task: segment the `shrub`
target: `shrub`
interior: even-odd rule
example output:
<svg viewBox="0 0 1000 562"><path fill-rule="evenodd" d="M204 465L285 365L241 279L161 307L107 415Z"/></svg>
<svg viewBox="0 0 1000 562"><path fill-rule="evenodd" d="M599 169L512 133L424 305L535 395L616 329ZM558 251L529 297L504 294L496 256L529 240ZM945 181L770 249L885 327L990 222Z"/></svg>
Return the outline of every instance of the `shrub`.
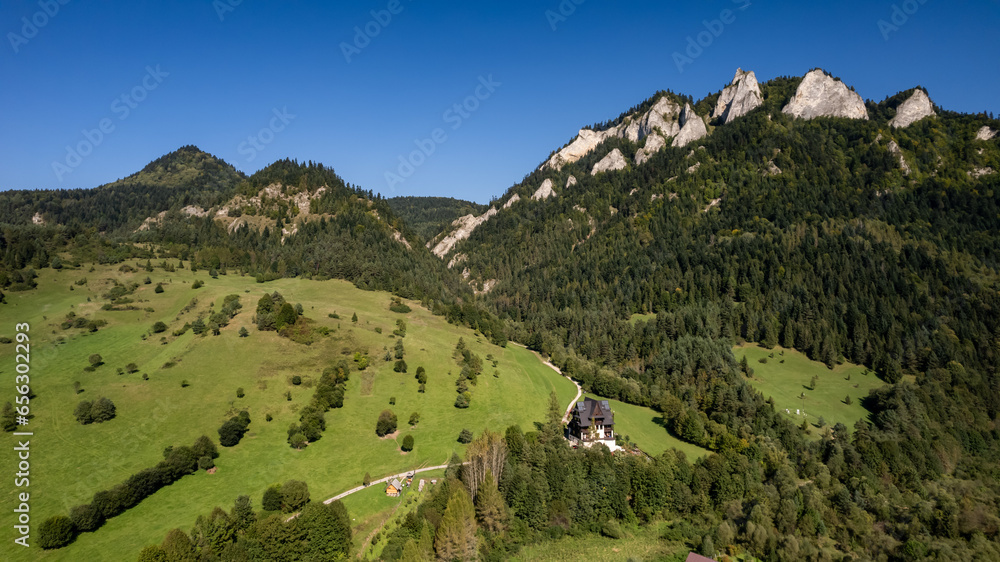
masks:
<svg viewBox="0 0 1000 562"><path fill-rule="evenodd" d="M407 452L412 451L414 446L414 439L412 435L407 435L404 439L401 447L402 451Z"/></svg>
<svg viewBox="0 0 1000 562"><path fill-rule="evenodd" d="M94 423L101 423L113 419L116 415L116 408L113 402L104 396L95 401L91 409L90 417Z"/></svg>
<svg viewBox="0 0 1000 562"><path fill-rule="evenodd" d="M159 294L164 292L164 289L161 283L157 283L157 284L154 289L154 293L155 293Z"/></svg>
<svg viewBox="0 0 1000 562"><path fill-rule="evenodd" d="M388 434L393 433L397 427L397 416L390 410L383 410L379 416L376 427L376 433L379 437L383 437Z"/></svg>
<svg viewBox="0 0 1000 562"><path fill-rule="evenodd" d="M99 366L103 364L103 359L101 355L96 353L90 355L88 359L90 364L95 367Z"/></svg>
<svg viewBox="0 0 1000 562"><path fill-rule="evenodd" d="M74 410L74 416L78 422L85 425L93 422L93 420L90 413L93 405L92 401L81 401Z"/></svg>
<svg viewBox="0 0 1000 562"><path fill-rule="evenodd" d="M404 359L400 359L395 362L393 370L398 373L407 373L407 365Z"/></svg>
<svg viewBox="0 0 1000 562"><path fill-rule="evenodd" d="M243 338L248 337L249 333L246 327L241 327L239 331L239 337Z"/></svg>
<svg viewBox="0 0 1000 562"><path fill-rule="evenodd" d="M395 405L396 401L395 397L393 396L394 397L390 397L389 402L390 405Z"/></svg>
<svg viewBox="0 0 1000 562"><path fill-rule="evenodd" d="M132 362L133 363L128 363L125 368L126 371L130 374L136 373L139 369L136 363Z"/></svg>
<svg viewBox="0 0 1000 562"><path fill-rule="evenodd" d="M62 547L72 542L74 538L74 526L70 518L64 515L57 515L46 520L39 526L38 533L38 545L44 549L53 549Z"/></svg>
<svg viewBox="0 0 1000 562"><path fill-rule="evenodd" d="M242 398L245 396L245 392L243 388L239 387L236 391L236 394L237 398Z"/></svg>
<svg viewBox="0 0 1000 562"><path fill-rule="evenodd" d="M463 392L457 396L455 402L454 407L461 409L466 409L470 406L470 402L468 396L469 392Z"/></svg>
<svg viewBox="0 0 1000 562"><path fill-rule="evenodd" d="M163 321L158 321L153 324L152 329L152 333L161 333L167 330L167 326Z"/></svg>
<svg viewBox="0 0 1000 562"><path fill-rule="evenodd" d="M192 283L192 289L196 289L201 288L204 284L201 280L197 280Z"/></svg>
<svg viewBox="0 0 1000 562"><path fill-rule="evenodd" d="M281 485L282 510L286 512L293 512L300 509L309 502L310 498L307 483L295 480L290 480Z"/></svg>
<svg viewBox="0 0 1000 562"><path fill-rule="evenodd" d="M420 384L418 388L418 393L425 393L426 387L425 389L425 384Z"/></svg>
<svg viewBox="0 0 1000 562"><path fill-rule="evenodd" d="M297 386L301 385L302 381L301 376L297 375L294 375L291 380L292 384Z"/></svg>
<svg viewBox="0 0 1000 562"><path fill-rule="evenodd" d="M75 528L79 532L88 532L96 530L104 524L105 520L93 507L90 503L74 507L70 512L70 518Z"/></svg>
<svg viewBox="0 0 1000 562"><path fill-rule="evenodd" d="M277 511L281 509L282 502L281 485L274 485L265 490L262 499L262 508L266 511Z"/></svg>
<svg viewBox="0 0 1000 562"><path fill-rule="evenodd" d="M226 422L219 428L218 432L220 436L220 444L225 447L232 447L239 443L242 438L247 431L250 423L250 418L248 412L244 410Z"/></svg>
<svg viewBox="0 0 1000 562"><path fill-rule="evenodd" d="M459 435L458 440L459 443L467 444L471 442L473 438L472 432L468 429L462 429Z"/></svg>
<svg viewBox="0 0 1000 562"><path fill-rule="evenodd" d="M214 460L209 456L201 456L198 461L198 468L201 470L208 470L215 467Z"/></svg>
<svg viewBox="0 0 1000 562"><path fill-rule="evenodd" d="M415 426L418 422L419 424L420 416L418 412L413 412L409 418L408 422L410 426Z"/></svg>

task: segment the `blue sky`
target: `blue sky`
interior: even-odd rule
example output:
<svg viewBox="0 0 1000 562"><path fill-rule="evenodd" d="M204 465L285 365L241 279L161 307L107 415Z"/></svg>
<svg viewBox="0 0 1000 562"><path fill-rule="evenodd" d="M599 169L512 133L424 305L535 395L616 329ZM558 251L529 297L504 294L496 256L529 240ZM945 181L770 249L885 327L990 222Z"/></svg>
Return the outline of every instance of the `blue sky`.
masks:
<svg viewBox="0 0 1000 562"><path fill-rule="evenodd" d="M131 1L40 0L3 2L0 6L0 156L0 189L93 187L133 173L152 160L185 144L195 144L249 174L285 156L332 165L346 181L383 194L452 196L484 202L504 192L587 125L612 118L663 88L700 98L727 85L737 67L755 71L760 81L822 67L854 87L863 97L877 100L917 85L925 86L938 106L962 112L1000 112L1000 1L925 0L810 2L722 0L679 3L584 0L441 2L398 0L343 2L206 0L165 2ZM717 34L701 36L707 46L679 68L673 57L707 27ZM399 170L399 159L418 149L417 140L429 154L415 168Z"/></svg>

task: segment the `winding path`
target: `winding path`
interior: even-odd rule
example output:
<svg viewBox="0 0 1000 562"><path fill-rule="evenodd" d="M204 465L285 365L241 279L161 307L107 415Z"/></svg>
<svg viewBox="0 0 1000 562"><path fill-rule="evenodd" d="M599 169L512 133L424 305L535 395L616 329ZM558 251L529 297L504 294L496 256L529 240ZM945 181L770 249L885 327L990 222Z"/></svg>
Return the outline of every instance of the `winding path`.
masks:
<svg viewBox="0 0 1000 562"><path fill-rule="evenodd" d="M561 370L550 361L546 360L536 351L532 351L541 362L569 380L577 387L577 394L567 408L563 418L564 423L569 421L574 406L582 396L582 388L579 383L567 375L564 375ZM404 478L411 473L415 474L435 470L446 469L448 465L442 465L422 468L411 470L405 472L384 477L370 482L369 486L386 482L395 478ZM328 504L365 489L367 487L362 485L350 489L326 500L322 503ZM513 342L508 343L527 349L524 345ZM293 519L299 515L299 512L289 517L286 521Z"/></svg>
<svg viewBox="0 0 1000 562"><path fill-rule="evenodd" d="M539 360L544 364L549 367L562 376L566 378L576 386L577 390L577 394L568 406L562 420L565 424L569 422L574 405L578 402L582 395L582 388L580 384L569 376L562 373L561 369L560 369L548 360L545 360L537 351L532 351ZM524 345L514 342L507 342L510 344L527 349Z"/></svg>

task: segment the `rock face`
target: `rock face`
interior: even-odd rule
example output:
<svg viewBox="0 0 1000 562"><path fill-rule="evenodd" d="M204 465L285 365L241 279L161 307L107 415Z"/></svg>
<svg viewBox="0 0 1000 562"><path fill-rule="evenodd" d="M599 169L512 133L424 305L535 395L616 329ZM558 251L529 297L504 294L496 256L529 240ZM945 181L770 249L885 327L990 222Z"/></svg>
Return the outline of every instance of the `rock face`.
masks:
<svg viewBox="0 0 1000 562"><path fill-rule="evenodd" d="M976 138L977 140L988 141L996 137L998 132L994 130L987 126L983 126L978 132Z"/></svg>
<svg viewBox="0 0 1000 562"><path fill-rule="evenodd" d="M521 200L519 195L515 193L503 206L504 207L501 208L506 209L510 207L517 202Z"/></svg>
<svg viewBox="0 0 1000 562"><path fill-rule="evenodd" d="M797 118L810 119L818 117L842 117L868 120L868 115L864 103L860 95L852 91L840 81L828 76L824 71L817 69L806 74L792 99L785 107L782 112Z"/></svg>
<svg viewBox="0 0 1000 562"><path fill-rule="evenodd" d="M543 200L556 195L553 189L553 183L551 179L546 179L531 197L531 199L536 201Z"/></svg>
<svg viewBox="0 0 1000 562"><path fill-rule="evenodd" d="M441 258L445 257L460 241L468 238L476 228L494 216L497 212L496 208L492 207L485 213L477 217L470 214L459 218L452 222L453 226L457 227L455 231L448 235L432 248L432 253Z"/></svg>
<svg viewBox="0 0 1000 562"><path fill-rule="evenodd" d="M659 133L653 133L646 138L646 144L636 152L635 161L637 165L641 165L646 161L656 152L663 148L667 143Z"/></svg>
<svg viewBox="0 0 1000 562"><path fill-rule="evenodd" d="M904 156L898 144L894 140L889 142L888 147L889 152L896 156L898 160L904 176L910 175L911 169L906 161Z"/></svg>
<svg viewBox="0 0 1000 562"><path fill-rule="evenodd" d="M761 91L753 71L747 72L738 69L731 84L723 90L712 114L712 119L721 118L723 123L727 124L751 111L763 103Z"/></svg>
<svg viewBox="0 0 1000 562"><path fill-rule="evenodd" d="M622 123L603 131L595 131L588 129L581 129L578 135L571 143L554 154L541 168L561 170L563 166L578 161L592 151L601 143L610 138L627 138L635 143L658 132L662 140L679 134L684 123L681 117L682 107L665 96L661 98L645 113L628 115ZM647 149L646 157L653 152Z"/></svg>
<svg viewBox="0 0 1000 562"><path fill-rule="evenodd" d="M898 107L896 115L889 123L893 128L904 128L923 118L936 115L931 100L923 90L917 88L911 96Z"/></svg>
<svg viewBox="0 0 1000 562"><path fill-rule="evenodd" d="M568 188L574 186L578 183L576 178L572 175L571 174L567 180L566 185L565 187Z"/></svg>
<svg viewBox="0 0 1000 562"><path fill-rule="evenodd" d="M591 175L595 175L599 173L614 170L620 170L626 167L627 163L623 155L619 149L615 148L599 162L592 169Z"/></svg>
<svg viewBox="0 0 1000 562"><path fill-rule="evenodd" d="M689 104L686 104L680 116L681 130L674 138L671 146L676 147L681 147L707 136L708 132L705 124L701 117L696 114Z"/></svg>

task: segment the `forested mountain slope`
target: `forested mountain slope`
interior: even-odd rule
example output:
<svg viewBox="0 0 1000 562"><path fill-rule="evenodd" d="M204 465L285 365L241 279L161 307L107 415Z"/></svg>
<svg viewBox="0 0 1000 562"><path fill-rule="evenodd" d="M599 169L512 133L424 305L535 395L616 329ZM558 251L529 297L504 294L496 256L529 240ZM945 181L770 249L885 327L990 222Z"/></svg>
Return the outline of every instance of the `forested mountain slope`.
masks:
<svg viewBox="0 0 1000 562"><path fill-rule="evenodd" d="M684 147L664 143L640 164L636 157L650 140L600 132L625 127L668 94L661 93L616 120L586 130L555 155L571 155L554 167L552 158L501 197L499 206L442 257L470 274L472 284L493 288L482 300L515 329L515 338L547 353L595 393L661 409L668 427L702 446L755 459L777 444L797 477L811 482L828 502L821 518L843 549L909 559L998 538L997 507L1000 452L1000 255L1000 146L994 134L1000 125L992 116L959 114L937 107L919 107L924 91L908 90L879 103L865 101L831 77L811 72L807 79L779 78L761 85L761 104L727 123L713 115L720 93L691 105L708 125L708 134ZM868 366L888 384L864 401L871 415L853 429L839 427L815 445L744 383L753 366L735 364L729 346L739 339L796 348L831 366L846 359ZM772 499L742 500L745 511L757 503L774 516L786 500L802 509L802 493L789 490ZM761 556L776 555L781 533L803 536L787 526L753 549ZM781 488L776 470L747 485ZM960 506L961 488L982 486L982 494ZM654 321L629 323L634 313L656 313ZM752 544L752 529L737 517L733 522ZM721 515L726 502L711 492L707 496ZM723 485L714 472L704 486Z"/></svg>

